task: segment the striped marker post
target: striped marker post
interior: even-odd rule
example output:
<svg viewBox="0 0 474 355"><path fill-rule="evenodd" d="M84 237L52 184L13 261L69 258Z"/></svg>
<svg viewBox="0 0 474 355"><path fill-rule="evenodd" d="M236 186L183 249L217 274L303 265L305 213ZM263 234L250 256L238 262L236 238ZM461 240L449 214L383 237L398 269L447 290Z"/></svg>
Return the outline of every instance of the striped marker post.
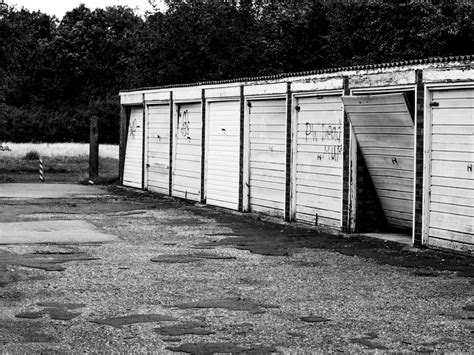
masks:
<svg viewBox="0 0 474 355"><path fill-rule="evenodd" d="M44 182L44 167L42 159L40 157L39 162L39 178L41 182Z"/></svg>

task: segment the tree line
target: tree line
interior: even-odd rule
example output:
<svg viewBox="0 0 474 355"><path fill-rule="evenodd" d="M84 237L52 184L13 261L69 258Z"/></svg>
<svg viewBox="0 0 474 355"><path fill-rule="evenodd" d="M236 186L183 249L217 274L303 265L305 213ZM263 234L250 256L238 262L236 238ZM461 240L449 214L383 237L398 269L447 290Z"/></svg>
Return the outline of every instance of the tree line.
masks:
<svg viewBox="0 0 474 355"><path fill-rule="evenodd" d="M302 0L298 1L223 1L167 0L167 11L153 11L141 17L128 7L116 6L92 11L83 5L71 10L60 20L43 13L7 6L0 7L0 141L87 142L89 118L93 115L100 117L101 143L116 143L118 139L119 90L123 89L274 74L353 65L357 65L449 55L467 54L473 49L473 7L470 3L447 1L379 1L375 2Z"/></svg>

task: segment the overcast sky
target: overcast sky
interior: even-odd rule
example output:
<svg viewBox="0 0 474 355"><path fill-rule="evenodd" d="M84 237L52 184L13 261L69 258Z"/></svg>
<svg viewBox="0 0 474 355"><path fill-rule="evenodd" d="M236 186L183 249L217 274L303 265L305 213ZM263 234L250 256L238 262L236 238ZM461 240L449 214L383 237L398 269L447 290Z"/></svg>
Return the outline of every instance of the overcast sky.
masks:
<svg viewBox="0 0 474 355"><path fill-rule="evenodd" d="M67 11L69 11L83 3L92 10L96 8L104 8L108 6L119 5L127 6L133 9L138 8L138 13L142 14L146 11L152 9L147 0L5 0L3 1L9 5L15 5L19 9L23 7L32 11L40 10L42 12L50 15L54 15L60 19L62 18ZM163 3L163 1L158 1L159 3Z"/></svg>

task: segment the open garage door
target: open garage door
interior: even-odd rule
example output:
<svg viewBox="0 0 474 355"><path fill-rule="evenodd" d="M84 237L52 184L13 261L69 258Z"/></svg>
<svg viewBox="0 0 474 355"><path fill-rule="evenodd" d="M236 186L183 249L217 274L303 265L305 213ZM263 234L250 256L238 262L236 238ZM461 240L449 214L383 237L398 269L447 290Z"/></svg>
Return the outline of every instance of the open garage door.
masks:
<svg viewBox="0 0 474 355"><path fill-rule="evenodd" d="M396 94L372 95L342 97L346 112L352 125L356 138L366 164L388 224L393 227L404 229L411 229L413 220L414 157L414 124L404 94L398 93Z"/></svg>

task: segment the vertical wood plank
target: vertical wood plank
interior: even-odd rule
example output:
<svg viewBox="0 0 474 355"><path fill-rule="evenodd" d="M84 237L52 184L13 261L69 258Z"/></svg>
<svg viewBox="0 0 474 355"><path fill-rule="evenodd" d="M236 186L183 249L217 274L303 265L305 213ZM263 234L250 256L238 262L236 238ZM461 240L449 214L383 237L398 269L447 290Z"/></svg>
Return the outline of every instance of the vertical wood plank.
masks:
<svg viewBox="0 0 474 355"><path fill-rule="evenodd" d="M128 132L128 119L130 110L125 105L121 105L120 110L120 128L119 151L119 180L121 185L123 185L123 181L125 161L125 156L127 140Z"/></svg>
<svg viewBox="0 0 474 355"><path fill-rule="evenodd" d="M169 146L169 191L168 195L170 196L172 195L173 173L173 158L174 150L173 152L174 140L174 127L173 123L174 113L173 92L174 91L170 91L170 96L169 101L170 99L169 108L170 106L169 117L169 122L170 130L169 135L170 139Z"/></svg>
<svg viewBox="0 0 474 355"><path fill-rule="evenodd" d="M93 178L98 177L99 173L99 145L98 138L99 140L98 120L98 116L92 116L90 122L90 131L89 154L89 178Z"/></svg>
<svg viewBox="0 0 474 355"><path fill-rule="evenodd" d="M145 190L145 178L146 164L145 160L146 154L146 115L147 107L145 103L145 95L143 92L142 97L142 112L143 110L142 117L142 168L141 175L142 173L141 180L141 188Z"/></svg>
<svg viewBox="0 0 474 355"><path fill-rule="evenodd" d="M244 173L243 175L244 167L244 135L245 129L244 125L245 115L245 106L244 87L242 84L240 87L240 135L239 158L239 194L238 211L243 212L243 187L244 181L243 182Z"/></svg>
<svg viewBox="0 0 474 355"><path fill-rule="evenodd" d="M292 101L291 82L287 82L286 115L286 166L285 170L286 174L285 183L285 208L284 217L285 221L291 221L291 186L292 188L291 181L292 171L291 167L292 159L292 131L291 127L292 123Z"/></svg>
<svg viewBox="0 0 474 355"><path fill-rule="evenodd" d="M425 104L424 99L423 70L416 70L416 106L415 129L415 172L414 193L413 234L413 246L422 246L423 201L423 162L424 154L423 150L424 146L424 112Z"/></svg>
<svg viewBox="0 0 474 355"><path fill-rule="evenodd" d="M344 109L343 112L343 184L342 207L342 231L347 233L350 229L350 217L349 217L351 213L350 209L349 196L350 194L349 189L350 175L349 162L350 158L349 154L350 140L350 130L348 116ZM350 95L349 79L346 75L343 80L343 95L346 96Z"/></svg>
<svg viewBox="0 0 474 355"><path fill-rule="evenodd" d="M200 200L202 203L206 203L205 196L205 171L206 171L205 167L206 157L205 158L206 152L206 108L205 89L202 89L201 96L201 110L202 120L201 143L201 186L200 190L201 196Z"/></svg>

